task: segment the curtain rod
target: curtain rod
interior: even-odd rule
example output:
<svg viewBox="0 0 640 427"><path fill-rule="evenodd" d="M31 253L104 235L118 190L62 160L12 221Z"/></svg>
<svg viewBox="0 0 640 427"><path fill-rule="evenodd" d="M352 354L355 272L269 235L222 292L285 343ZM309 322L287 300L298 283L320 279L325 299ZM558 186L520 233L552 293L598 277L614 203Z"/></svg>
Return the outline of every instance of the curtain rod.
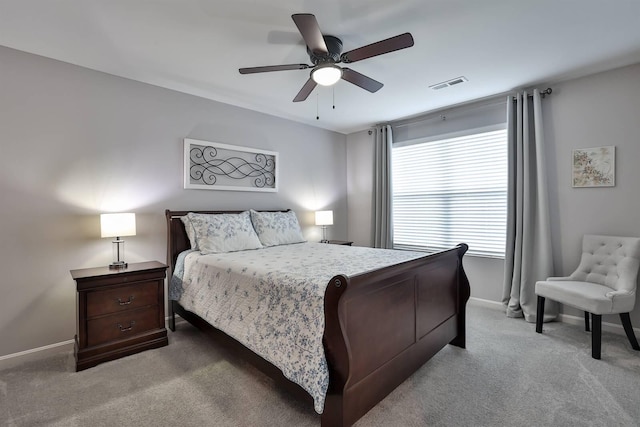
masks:
<svg viewBox="0 0 640 427"><path fill-rule="evenodd" d="M399 120L394 122L382 123L377 125L390 125L394 128L404 127L409 125L434 119L442 120L443 114L453 109L463 108L466 111L484 108L489 108L501 104L505 104L507 100L505 94L501 95L495 96L472 101L467 103L459 104L430 112L425 115L416 116L409 119Z"/></svg>
<svg viewBox="0 0 640 427"><path fill-rule="evenodd" d="M401 127L431 119L429 118L437 117L438 111L444 111L452 108L463 107L470 104L478 103L474 108L484 107L494 104L490 101L500 102L504 102L503 96L507 95L507 93L503 93L501 94L487 97L448 107L443 108L439 110L432 111L426 114L413 117L402 120L403 119L384 123L377 123L376 126L390 125L394 127ZM542 98L552 93L554 91L549 87L539 92ZM526 96L531 99L534 94L530 94ZM515 101L515 97L510 98ZM369 131L369 135L371 135L372 131Z"/></svg>
<svg viewBox="0 0 640 427"><path fill-rule="evenodd" d="M501 94L495 95L451 106L435 110L423 115L419 115L414 117L388 122L378 123L375 126L391 125L393 127L403 127L415 123L427 120L434 117L437 117L438 112L442 112L454 108L463 107L478 102L479 105L470 108L486 107L486 106L494 104L490 101L500 102L504 102L504 96L509 94L507 93L503 93ZM552 88L548 87L547 89L540 91L541 98L545 98L546 95L552 95ZM532 93L527 95L529 98L533 97ZM373 133L370 129L369 131L369 136ZM517 98L511 97L513 101Z"/></svg>
<svg viewBox="0 0 640 427"><path fill-rule="evenodd" d="M552 90L551 88L547 88L547 89L540 91L541 98L545 98L546 95L550 95L552 94ZM533 94L529 94L527 95L529 98L533 97ZM514 96L513 100L517 99Z"/></svg>

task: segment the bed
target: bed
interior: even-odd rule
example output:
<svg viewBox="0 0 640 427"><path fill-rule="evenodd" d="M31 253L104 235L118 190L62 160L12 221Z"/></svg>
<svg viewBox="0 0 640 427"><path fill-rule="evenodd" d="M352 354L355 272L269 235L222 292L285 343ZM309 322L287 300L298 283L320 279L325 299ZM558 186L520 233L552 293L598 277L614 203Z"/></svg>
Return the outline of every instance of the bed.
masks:
<svg viewBox="0 0 640 427"><path fill-rule="evenodd" d="M222 332L212 325L210 310L194 309L188 297L171 294L169 328L174 332L176 314L241 352L244 357L292 391L312 401L321 417L321 426L348 426L353 424L447 344L465 348L465 306L470 294L469 284L461 261L468 248L464 243L454 248L431 254L405 254L395 250L398 260L384 267L372 268L364 261L358 273L347 274L343 271L330 271L323 267L317 278L310 277L309 282L317 288L298 300L320 299L321 323L318 350L326 366L327 378L321 400L306 384L299 381L268 354L261 353L259 341L245 343L233 330ZM198 265L204 271L215 267L203 266L203 262L243 262L236 259L249 259L255 276L261 276L261 266L254 260L273 252L281 264L296 256L295 264L304 264L303 256L318 262L327 254L338 259L348 259L350 250L355 252L358 259L366 259L375 249L312 243L295 242L290 245L266 245L262 248L223 254L192 250L193 234L187 232L183 218L192 215L196 218L243 214L242 211L165 211L168 234L167 257L171 277L183 274L188 265ZM295 218L295 213L288 211L254 211L256 215L281 214ZM202 290L198 290L190 300L203 300ZM286 282L291 277L281 279L268 273L269 280ZM234 267L218 270L218 276L239 268ZM350 265L333 262L347 272ZM239 313L253 313L253 307ZM316 359L310 358L310 364L316 364Z"/></svg>

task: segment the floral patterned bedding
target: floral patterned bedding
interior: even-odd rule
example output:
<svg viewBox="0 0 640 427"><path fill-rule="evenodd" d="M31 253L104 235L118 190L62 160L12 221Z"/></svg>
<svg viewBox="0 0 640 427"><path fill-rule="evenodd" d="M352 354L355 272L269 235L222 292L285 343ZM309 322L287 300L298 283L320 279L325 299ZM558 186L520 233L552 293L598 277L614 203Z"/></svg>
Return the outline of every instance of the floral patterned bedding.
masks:
<svg viewBox="0 0 640 427"><path fill-rule="evenodd" d="M282 370L285 377L298 384L313 397L315 411L322 414L329 378L322 342L324 330L324 293L329 280L337 274L351 276L425 256L425 253L314 243L297 243L236 252L202 255L197 251L186 251L180 255L169 290L170 298L178 301L186 309L197 314Z"/></svg>

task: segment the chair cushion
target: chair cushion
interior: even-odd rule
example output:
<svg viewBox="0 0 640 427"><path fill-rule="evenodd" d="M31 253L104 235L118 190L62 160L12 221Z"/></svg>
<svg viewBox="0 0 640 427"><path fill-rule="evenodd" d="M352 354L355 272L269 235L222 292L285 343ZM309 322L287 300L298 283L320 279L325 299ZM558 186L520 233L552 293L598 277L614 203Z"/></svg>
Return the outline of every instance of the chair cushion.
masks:
<svg viewBox="0 0 640 427"><path fill-rule="evenodd" d="M640 254L640 238L593 235L584 235L583 240L583 246L580 264L570 277L574 281L590 282L605 285L612 289L634 292L636 288Z"/></svg>
<svg viewBox="0 0 640 427"><path fill-rule="evenodd" d="M594 283L569 280L548 281L538 281L535 286L535 293L540 296L595 314L609 314L630 312L633 308L635 303L635 292L616 291L607 286Z"/></svg>

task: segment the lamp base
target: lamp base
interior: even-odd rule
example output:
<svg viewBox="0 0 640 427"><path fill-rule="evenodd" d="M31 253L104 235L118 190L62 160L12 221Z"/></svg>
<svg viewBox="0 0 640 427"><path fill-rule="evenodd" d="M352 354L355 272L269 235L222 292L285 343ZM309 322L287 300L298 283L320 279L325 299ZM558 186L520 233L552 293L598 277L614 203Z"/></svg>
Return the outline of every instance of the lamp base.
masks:
<svg viewBox="0 0 640 427"><path fill-rule="evenodd" d="M326 225L322 225L322 238L320 242L321 243L328 243L329 241L326 236L326 231L327 227Z"/></svg>
<svg viewBox="0 0 640 427"><path fill-rule="evenodd" d="M128 265L126 262L122 261L117 261L119 262L114 262L109 265L109 269L126 269Z"/></svg>

